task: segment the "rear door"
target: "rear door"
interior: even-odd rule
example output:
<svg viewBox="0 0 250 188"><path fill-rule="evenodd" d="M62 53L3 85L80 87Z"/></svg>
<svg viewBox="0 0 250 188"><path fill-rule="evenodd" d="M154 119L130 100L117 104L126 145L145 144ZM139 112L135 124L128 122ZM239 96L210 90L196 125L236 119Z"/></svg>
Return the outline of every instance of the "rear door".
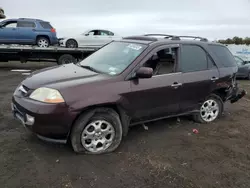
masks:
<svg viewBox="0 0 250 188"><path fill-rule="evenodd" d="M17 27L19 31L18 34L17 39L19 42L26 43L32 43L36 41L36 35L35 30L36 26L35 22L31 21L23 21L21 20L17 22Z"/></svg>
<svg viewBox="0 0 250 188"><path fill-rule="evenodd" d="M198 45L188 44L184 44L181 46L180 63L180 71L182 72L183 80L182 91L181 95L180 104L181 112L191 111L198 108L200 103L216 88L219 78L219 71L210 55L205 51L205 49Z"/></svg>

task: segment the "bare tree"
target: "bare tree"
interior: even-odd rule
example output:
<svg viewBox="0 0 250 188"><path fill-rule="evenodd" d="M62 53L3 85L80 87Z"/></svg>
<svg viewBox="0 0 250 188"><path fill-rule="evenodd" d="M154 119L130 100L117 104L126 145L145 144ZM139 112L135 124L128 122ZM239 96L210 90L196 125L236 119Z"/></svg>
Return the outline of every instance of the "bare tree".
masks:
<svg viewBox="0 0 250 188"><path fill-rule="evenodd" d="M4 13L3 7L2 9L0 6L0 19L5 19L6 17Z"/></svg>

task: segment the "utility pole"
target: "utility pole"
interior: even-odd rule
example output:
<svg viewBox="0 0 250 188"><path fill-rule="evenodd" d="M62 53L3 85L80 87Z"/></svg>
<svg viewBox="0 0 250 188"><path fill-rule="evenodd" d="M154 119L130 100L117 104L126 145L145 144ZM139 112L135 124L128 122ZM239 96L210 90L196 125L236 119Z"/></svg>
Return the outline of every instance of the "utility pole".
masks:
<svg viewBox="0 0 250 188"><path fill-rule="evenodd" d="M5 19L7 17L4 15L4 11L3 8L0 7L0 19Z"/></svg>

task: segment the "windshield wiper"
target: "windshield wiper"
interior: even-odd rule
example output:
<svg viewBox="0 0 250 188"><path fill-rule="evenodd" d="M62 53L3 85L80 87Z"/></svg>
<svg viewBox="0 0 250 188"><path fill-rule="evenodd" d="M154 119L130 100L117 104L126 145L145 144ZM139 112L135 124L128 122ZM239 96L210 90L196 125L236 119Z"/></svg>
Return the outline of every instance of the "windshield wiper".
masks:
<svg viewBox="0 0 250 188"><path fill-rule="evenodd" d="M97 73L100 73L100 71L99 71L94 68L90 66L78 64L80 67L90 70Z"/></svg>

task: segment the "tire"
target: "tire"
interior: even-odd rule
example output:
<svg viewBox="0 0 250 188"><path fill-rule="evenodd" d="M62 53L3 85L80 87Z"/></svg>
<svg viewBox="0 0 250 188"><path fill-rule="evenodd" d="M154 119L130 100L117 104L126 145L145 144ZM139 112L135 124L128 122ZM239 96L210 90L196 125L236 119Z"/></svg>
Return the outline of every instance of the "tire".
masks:
<svg viewBox="0 0 250 188"><path fill-rule="evenodd" d="M46 48L49 47L50 43L49 39L45 37L38 37L36 41L37 46L40 47Z"/></svg>
<svg viewBox="0 0 250 188"><path fill-rule="evenodd" d="M108 153L112 152L119 146L122 139L122 125L118 114L113 110L109 108L97 108L93 110L83 114L78 119L73 126L70 137L71 144L73 149L75 153L94 154L101 154ZM107 129L109 131L106 135L103 133L100 133ZM94 134L91 139L91 134L88 133L92 133ZM101 139L105 143L103 144L101 143ZM98 123L100 124L98 129ZM101 127L104 126L104 128ZM90 139L87 138L90 137Z"/></svg>
<svg viewBox="0 0 250 188"><path fill-rule="evenodd" d="M70 39L66 41L66 48L77 48L78 46L78 45L77 41L73 39Z"/></svg>
<svg viewBox="0 0 250 188"><path fill-rule="evenodd" d="M199 123L209 123L214 121L219 118L222 114L224 106L222 99L217 95L213 94L211 95L205 99L201 106L200 105L199 113L195 113L193 116L194 121L198 122ZM218 112L214 113L215 111L212 112L212 109L207 109L207 111L206 112L206 108L203 108L208 104L209 104L216 109L218 110L216 111ZM208 115L207 118L204 116L202 116L202 114L206 115L204 114L212 113L214 116ZM210 118L208 117L210 116Z"/></svg>
<svg viewBox="0 0 250 188"><path fill-rule="evenodd" d="M247 78L249 81L250 79L250 73L249 71Z"/></svg>
<svg viewBox="0 0 250 188"><path fill-rule="evenodd" d="M77 62L76 57L75 59L72 55L68 54L63 54L65 55L62 55L58 58L57 63L59 65L72 63L76 63Z"/></svg>

